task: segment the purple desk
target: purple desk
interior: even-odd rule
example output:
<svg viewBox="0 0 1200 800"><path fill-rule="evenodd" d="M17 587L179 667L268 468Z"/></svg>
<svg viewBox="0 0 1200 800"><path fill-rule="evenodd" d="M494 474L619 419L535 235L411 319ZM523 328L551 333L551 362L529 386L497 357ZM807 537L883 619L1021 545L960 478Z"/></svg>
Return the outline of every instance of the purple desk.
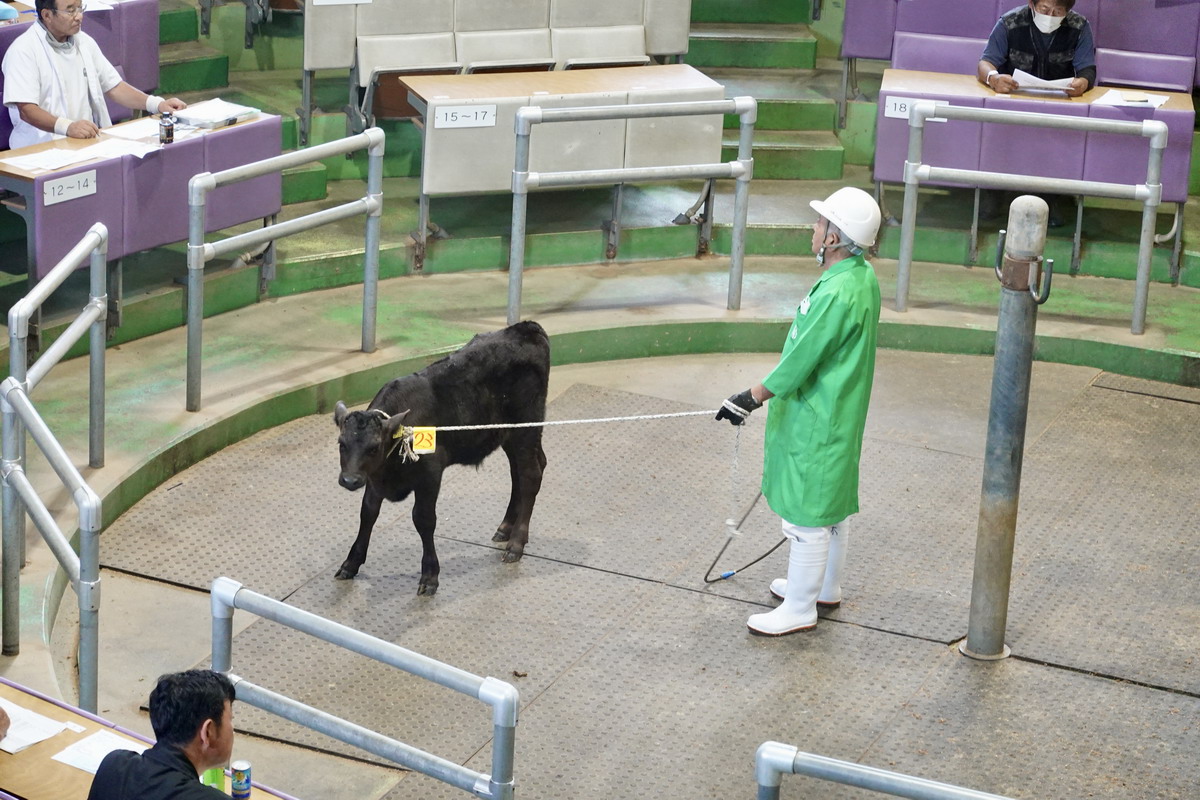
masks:
<svg viewBox="0 0 1200 800"><path fill-rule="evenodd" d="M1186 202L1195 114L1191 96L1180 92L1150 91L1168 98L1159 108L1097 105L1093 103L1111 90L1101 85L1078 98L998 95L978 82L973 74L952 74L886 69L881 87L876 140L875 177L880 182L903 182L909 135L907 120L896 116L900 104L924 98L960 106L1138 121L1151 118L1166 123L1169 139L1163 157L1161 201L1176 203L1176 230L1182 230L1182 213ZM925 123L922 161L933 166L1107 183L1136 184L1144 182L1150 146L1145 138L1113 134L1051 129L954 120ZM1072 269L1079 268L1081 207L1076 222ZM1177 236L1171 261L1173 274L1178 270L1182 239ZM972 227L972 261L976 250L976 229Z"/></svg>
<svg viewBox="0 0 1200 800"><path fill-rule="evenodd" d="M208 133L203 138L205 153L205 171L215 172L281 155L281 117L264 115L255 123L238 125ZM275 173L217 189L210 193L207 200L206 219L206 232L212 232L258 218L264 218L277 214L281 207L281 174ZM181 239L187 239L186 229ZM182 212L187 213L186 201Z"/></svg>
<svg viewBox="0 0 1200 800"><path fill-rule="evenodd" d="M0 697L24 708L59 722L71 722L83 731L66 730L15 754L0 751L0 800L85 800L92 782L92 774L54 760L52 756L71 744L99 731L107 731L138 744L152 744L151 740L99 717L0 677ZM251 798L296 800L289 796L254 783Z"/></svg>
<svg viewBox="0 0 1200 800"><path fill-rule="evenodd" d="M1100 86L1077 98L1045 98L1019 94L1002 96L981 85L972 74L949 74L890 69L885 71L881 87L877 132L875 174L880 181L903 181L903 162L907 154L908 128L906 120L887 117L890 98L929 99L968 106L1099 117L1113 119L1157 119L1165 122L1170 132L1163 165L1163 201L1185 203L1191 152L1191 135L1195 114L1190 94L1152 90L1169 98L1159 109L1103 106L1092 105L1111 88ZM1149 145L1139 137L1039 129L1035 136L1017 126L991 124L983 125L957 120L926 125L925 150L928 162L937 166L969 168L974 153L981 170L1133 184L1144 180Z"/></svg>
<svg viewBox="0 0 1200 800"><path fill-rule="evenodd" d="M953 105L980 108L991 91L979 84L974 88L960 80L960 75L891 69L886 71L880 94L877 122L875 180L887 182L903 182L909 135L907 113L912 100L928 99ZM979 169L982 124L973 121L950 120L943 122L931 122L926 125L924 147L931 163L952 168Z"/></svg>
<svg viewBox="0 0 1200 800"><path fill-rule="evenodd" d="M30 280L42 278L96 220L109 227L109 261L116 260L129 253L187 239L187 183L192 175L206 171L216 171L278 155L281 147L280 117L262 114L254 120L179 141L141 159L129 156L77 165L49 173L33 174L0 163L0 188L15 192L22 199L6 201L6 205L26 219ZM276 214L281 206L281 181L279 176L268 176L240 185L223 194L209 209L209 232ZM95 171L94 193L47 205L44 199L46 183ZM4 154L18 154L53 148L80 149L95 141L60 139Z"/></svg>

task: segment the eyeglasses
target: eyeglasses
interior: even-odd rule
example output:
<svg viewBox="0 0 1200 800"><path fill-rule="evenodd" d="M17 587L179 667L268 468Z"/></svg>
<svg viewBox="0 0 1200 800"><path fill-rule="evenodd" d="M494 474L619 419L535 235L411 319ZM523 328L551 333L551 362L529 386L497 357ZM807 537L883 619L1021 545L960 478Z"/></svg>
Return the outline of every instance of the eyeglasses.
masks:
<svg viewBox="0 0 1200 800"><path fill-rule="evenodd" d="M62 14L71 17L82 16L87 7L85 3L77 6L70 6L65 9L55 9L56 13Z"/></svg>

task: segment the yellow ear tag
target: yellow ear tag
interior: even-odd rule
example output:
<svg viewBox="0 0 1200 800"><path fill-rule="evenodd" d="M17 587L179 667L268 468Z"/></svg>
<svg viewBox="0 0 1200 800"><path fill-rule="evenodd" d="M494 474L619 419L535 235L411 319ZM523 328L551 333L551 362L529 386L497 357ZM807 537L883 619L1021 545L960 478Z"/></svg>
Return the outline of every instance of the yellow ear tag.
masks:
<svg viewBox="0 0 1200 800"><path fill-rule="evenodd" d="M429 454L435 452L436 448L436 429L431 427L413 427L413 452L417 454Z"/></svg>

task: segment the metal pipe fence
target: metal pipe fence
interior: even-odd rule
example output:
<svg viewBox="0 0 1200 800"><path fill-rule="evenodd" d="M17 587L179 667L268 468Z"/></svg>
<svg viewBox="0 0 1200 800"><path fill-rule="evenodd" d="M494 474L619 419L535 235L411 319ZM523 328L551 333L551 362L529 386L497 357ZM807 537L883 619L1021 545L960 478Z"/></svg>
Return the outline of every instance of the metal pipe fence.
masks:
<svg viewBox="0 0 1200 800"><path fill-rule="evenodd" d="M1012 800L1005 797L858 764L799 751L793 746L767 740L758 749L756 755L757 800L779 800L782 774L796 774L912 800Z"/></svg>
<svg viewBox="0 0 1200 800"><path fill-rule="evenodd" d="M488 776L251 683L231 673L229 677L235 684L237 699L481 797L491 800L512 800L514 788L513 766L519 694L512 685L491 677L484 678L244 588L241 584L227 577L214 579L211 591L212 613L212 668L229 674L232 667L232 616L236 607L477 699L491 706L493 723L492 772Z"/></svg>
<svg viewBox="0 0 1200 800"><path fill-rule="evenodd" d="M201 406L201 380L204 265L215 257L269 242L361 214L366 216L364 239L363 313L361 350L367 353L374 352L376 345L376 322L378 299L380 222L382 210L382 193L384 134L380 128L370 128L363 133L214 173L206 172L195 175L189 181L189 237L188 241L186 411L199 411ZM339 155L347 155L364 149L368 151L367 193L363 198L211 243L205 243L206 203L208 194L216 188Z"/></svg>
<svg viewBox="0 0 1200 800"><path fill-rule="evenodd" d="M98 537L102 519L100 499L85 481L32 403L29 394L85 333L89 333L89 465L97 469L104 465L105 379L105 347L107 328L106 268L108 233L105 226L97 222L54 268L9 310L10 376L0 384L0 409L3 419L0 470L2 485L2 577L0 581L0 602L3 606L2 653L7 656L20 654L20 571L24 561L25 517L27 512L70 580L79 602L79 705L90 713L97 710L98 615L100 586ZM77 267L90 258L90 300L61 336L31 365L26 364L30 322L48 298ZM25 431L37 445L78 507L79 551L78 555L27 477L25 469Z"/></svg>
<svg viewBox="0 0 1200 800"><path fill-rule="evenodd" d="M921 182L934 181L990 188L1088 195L1137 200L1143 203L1143 209L1131 326L1134 335L1144 334L1151 266L1155 220L1162 193L1161 180L1162 161L1168 138L1167 124L1158 120L1135 122L994 109L939 105L930 100L920 100L910 109L908 154L905 165L905 182L896 295L896 311L906 311L915 237L917 190ZM1150 139L1146 179L1143 184L1120 184L1081 180L1063 180L977 170L949 169L922 163L924 123L932 117L1035 127L1142 136Z"/></svg>
<svg viewBox="0 0 1200 800"><path fill-rule="evenodd" d="M515 120L516 152L513 174L513 201L510 248L507 322L511 325L519 320L524 265L528 191L533 188L606 185L637 181L676 180L690 178L736 178L730 272L727 306L731 311L740 308L742 276L750 181L753 175L752 138L757 115L757 103L752 97L738 97L728 100L638 104L552 109L528 106L518 109ZM709 115L736 114L740 117L738 159L723 163L581 171L529 172L529 160L532 125L559 122Z"/></svg>

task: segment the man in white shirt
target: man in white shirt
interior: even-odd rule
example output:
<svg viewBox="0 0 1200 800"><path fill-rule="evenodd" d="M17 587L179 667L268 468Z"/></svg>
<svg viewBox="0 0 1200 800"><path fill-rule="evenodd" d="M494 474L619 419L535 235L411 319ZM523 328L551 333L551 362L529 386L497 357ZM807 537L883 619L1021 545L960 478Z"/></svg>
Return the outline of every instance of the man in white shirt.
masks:
<svg viewBox="0 0 1200 800"><path fill-rule="evenodd" d="M85 0L35 0L38 21L12 42L0 66L4 76L3 99L13 123L9 146L13 149L52 139L55 135L86 139L96 137L100 129L112 125L105 101L106 97L123 106L155 113L183 109L187 104L176 98L167 99L146 94L122 80L91 36L81 31Z"/></svg>

